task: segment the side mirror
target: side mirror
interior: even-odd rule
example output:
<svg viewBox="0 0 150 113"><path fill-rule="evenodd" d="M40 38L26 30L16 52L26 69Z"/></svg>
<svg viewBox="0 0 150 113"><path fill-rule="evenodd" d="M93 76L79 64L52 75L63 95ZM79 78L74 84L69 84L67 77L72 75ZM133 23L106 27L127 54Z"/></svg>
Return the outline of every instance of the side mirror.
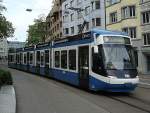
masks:
<svg viewBox="0 0 150 113"><path fill-rule="evenodd" d="M98 53L98 46L94 46L94 53Z"/></svg>

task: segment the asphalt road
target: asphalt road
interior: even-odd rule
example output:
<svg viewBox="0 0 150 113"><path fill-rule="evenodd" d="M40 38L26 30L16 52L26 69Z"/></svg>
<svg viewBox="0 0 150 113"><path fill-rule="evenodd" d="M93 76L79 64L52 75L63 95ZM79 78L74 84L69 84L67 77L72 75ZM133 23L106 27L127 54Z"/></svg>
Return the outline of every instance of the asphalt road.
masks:
<svg viewBox="0 0 150 113"><path fill-rule="evenodd" d="M146 113L150 112L150 98L149 100L150 89L138 88L133 93L129 94L116 94L101 92L97 93L85 91L63 83L59 82L55 80L37 76L36 75L27 73L12 69L9 69L11 72L13 76L14 84L16 92L17 102L17 113Z"/></svg>

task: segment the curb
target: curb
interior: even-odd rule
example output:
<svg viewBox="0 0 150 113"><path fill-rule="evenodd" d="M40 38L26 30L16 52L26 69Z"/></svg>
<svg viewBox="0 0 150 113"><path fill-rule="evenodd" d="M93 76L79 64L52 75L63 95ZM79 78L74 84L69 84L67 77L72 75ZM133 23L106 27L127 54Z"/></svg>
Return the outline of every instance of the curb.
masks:
<svg viewBox="0 0 150 113"><path fill-rule="evenodd" d="M15 90L13 85L5 85L7 86L2 86L0 90L0 113L16 113L16 97Z"/></svg>

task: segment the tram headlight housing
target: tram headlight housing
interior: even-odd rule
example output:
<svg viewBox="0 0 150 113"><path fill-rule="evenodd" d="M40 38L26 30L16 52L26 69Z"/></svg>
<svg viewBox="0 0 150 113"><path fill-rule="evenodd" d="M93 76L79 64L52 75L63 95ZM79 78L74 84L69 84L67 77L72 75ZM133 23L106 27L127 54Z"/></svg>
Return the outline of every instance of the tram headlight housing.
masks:
<svg viewBox="0 0 150 113"><path fill-rule="evenodd" d="M108 78L114 79L118 77L109 75Z"/></svg>

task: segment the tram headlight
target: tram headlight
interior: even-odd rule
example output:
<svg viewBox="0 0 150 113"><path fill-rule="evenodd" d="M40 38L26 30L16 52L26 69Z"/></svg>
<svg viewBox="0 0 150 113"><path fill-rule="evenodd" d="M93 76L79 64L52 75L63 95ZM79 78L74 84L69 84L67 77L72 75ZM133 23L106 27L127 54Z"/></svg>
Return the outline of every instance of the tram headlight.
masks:
<svg viewBox="0 0 150 113"><path fill-rule="evenodd" d="M115 76L109 76L111 75L107 76L112 79L118 78Z"/></svg>

